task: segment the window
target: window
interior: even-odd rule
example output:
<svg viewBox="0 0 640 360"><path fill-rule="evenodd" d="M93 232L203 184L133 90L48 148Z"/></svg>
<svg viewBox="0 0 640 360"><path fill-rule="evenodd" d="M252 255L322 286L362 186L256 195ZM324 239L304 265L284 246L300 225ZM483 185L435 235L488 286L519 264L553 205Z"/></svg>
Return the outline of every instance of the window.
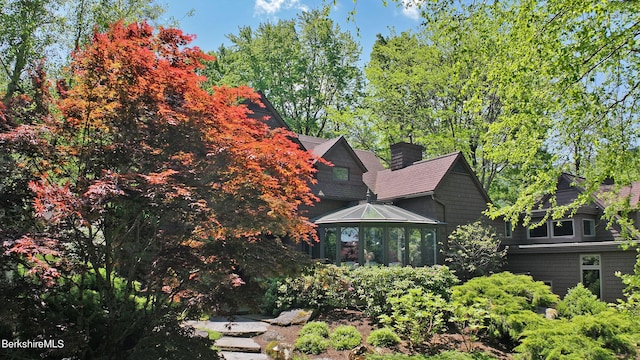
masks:
<svg viewBox="0 0 640 360"><path fill-rule="evenodd" d="M348 181L349 179L349 168L343 167L334 166L332 169L333 178L334 180L343 181Z"/></svg>
<svg viewBox="0 0 640 360"><path fill-rule="evenodd" d="M548 228L547 223L545 223L533 228L529 228L528 235L529 238L544 238L548 237Z"/></svg>
<svg viewBox="0 0 640 360"><path fill-rule="evenodd" d="M601 298L601 260L599 254L591 254L587 255L580 255L581 273L581 281L584 287L588 289L595 295Z"/></svg>
<svg viewBox="0 0 640 360"><path fill-rule="evenodd" d="M559 221L552 221L553 235L555 237L569 237L574 235L573 225L573 221L571 220L561 220Z"/></svg>
<svg viewBox="0 0 640 360"><path fill-rule="evenodd" d="M583 235L591 237L595 236L595 221L591 219L584 219L583 222Z"/></svg>
<svg viewBox="0 0 640 360"><path fill-rule="evenodd" d="M512 236L512 226L511 222L505 222L505 233L504 233L506 238L511 238Z"/></svg>

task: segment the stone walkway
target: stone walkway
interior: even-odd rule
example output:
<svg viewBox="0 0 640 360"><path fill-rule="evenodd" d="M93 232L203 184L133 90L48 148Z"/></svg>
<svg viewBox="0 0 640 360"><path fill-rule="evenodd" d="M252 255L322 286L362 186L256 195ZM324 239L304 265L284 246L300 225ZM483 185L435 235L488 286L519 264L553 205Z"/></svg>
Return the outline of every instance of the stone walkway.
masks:
<svg viewBox="0 0 640 360"><path fill-rule="evenodd" d="M252 339L254 337L266 332L269 324L262 321L258 318L235 317L230 320L227 318L220 317L216 318L212 318L206 321L188 321L184 323L197 329L203 329L215 331L220 333L224 336L215 341L214 345L221 349L221 354L225 360L269 360L268 356L261 353L262 350L259 344Z"/></svg>
<svg viewBox="0 0 640 360"><path fill-rule="evenodd" d="M306 323L312 315L311 311L297 309L281 313L276 319L267 318L259 315L253 315L237 316L232 318L224 317L213 317L205 321L186 321L185 324L196 329L196 334L205 337L209 336L206 330L209 330L221 333L224 336L215 341L214 345L221 349L221 354L225 360L269 360L268 356L262 353L263 349L253 338L267 332L269 325L290 326L288 325ZM270 334L275 339L280 335L278 334Z"/></svg>

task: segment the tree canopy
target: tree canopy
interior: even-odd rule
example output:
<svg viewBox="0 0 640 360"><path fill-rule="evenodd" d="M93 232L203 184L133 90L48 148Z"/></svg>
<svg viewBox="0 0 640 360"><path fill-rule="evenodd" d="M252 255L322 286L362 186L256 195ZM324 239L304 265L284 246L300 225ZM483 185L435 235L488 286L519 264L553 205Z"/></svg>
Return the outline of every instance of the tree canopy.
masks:
<svg viewBox="0 0 640 360"><path fill-rule="evenodd" d="M210 64L204 73L213 83L233 85L248 85L265 93L277 109L291 129L297 133L316 136L331 135L341 130L341 125L332 114L347 110L358 104L362 88L362 74L358 64L361 49L348 32L343 31L328 16L328 7L301 13L295 20L280 20L276 23L262 23L255 29L248 27L242 27L237 34L227 35L233 44L229 48L222 46L215 54L219 60Z"/></svg>
<svg viewBox="0 0 640 360"><path fill-rule="evenodd" d="M223 293L242 284L254 273L264 274L264 266L243 262L258 245L276 258L287 252L278 238L288 237L298 241L311 241L312 225L296 211L300 205L311 205L316 199L310 192L316 160L290 140L292 134L282 129L270 130L263 121L251 118L245 100L259 102L259 96L248 88L214 87L210 93L202 89L203 79L195 73L209 57L199 50L185 47L192 38L178 30L161 28L155 32L147 23L125 25L119 21L105 33L96 33L89 44L74 55L70 83L58 82L56 97L48 92L48 80L42 71L36 81L42 89L33 97L22 96L0 110L2 152L13 152L17 167L28 169L34 179L28 183L33 194L34 228L3 243L4 261L13 261L25 270L23 275L44 292L55 294L74 283L80 290L65 301L81 301L86 288L96 292L98 305L107 311L103 322L89 324L112 335L87 341L69 352L121 355L134 350L140 338L161 330L165 313L175 320L179 311L220 306ZM45 301L37 307L56 316L68 316L63 323L73 324L60 334L44 325L48 318L36 323L45 331L63 338L84 333L92 315L81 310L63 314L55 310L54 302ZM136 299L137 307L131 308L130 299Z"/></svg>

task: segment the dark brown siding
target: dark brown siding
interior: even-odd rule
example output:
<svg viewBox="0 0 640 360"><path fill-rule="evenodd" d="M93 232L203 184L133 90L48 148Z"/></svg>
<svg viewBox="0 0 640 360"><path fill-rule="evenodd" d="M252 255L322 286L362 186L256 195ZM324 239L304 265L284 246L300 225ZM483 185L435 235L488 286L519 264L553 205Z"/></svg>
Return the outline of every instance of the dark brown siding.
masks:
<svg viewBox="0 0 640 360"><path fill-rule="evenodd" d="M519 274L530 274L536 281L551 281L553 292L563 297L569 288L576 286L581 280L580 265L580 256L588 254L599 254L601 258L601 272L603 301L616 302L617 298L622 298L624 286L619 278L615 276L616 270L625 273L633 273L636 252L632 251L615 251L609 252L551 253L527 254L508 254L508 262L504 270Z"/></svg>
<svg viewBox="0 0 640 360"><path fill-rule="evenodd" d="M341 146L337 146L325 155L325 159L329 161L335 166L349 168L349 181L344 181L334 180L332 167L320 164L318 166L318 171L316 175L318 183L312 186L312 192L322 199L337 199L346 201L363 200L366 198L367 187L362 180L363 171L348 150Z"/></svg>
<svg viewBox="0 0 640 360"><path fill-rule="evenodd" d="M482 213L487 207L487 202L473 180L470 174L451 171L443 180L436 190L435 198L444 205L444 218L441 220L447 223L446 228L447 234L455 230L457 226L471 223L478 220L482 220L493 225L497 232L503 232L503 227L500 222L490 222Z"/></svg>

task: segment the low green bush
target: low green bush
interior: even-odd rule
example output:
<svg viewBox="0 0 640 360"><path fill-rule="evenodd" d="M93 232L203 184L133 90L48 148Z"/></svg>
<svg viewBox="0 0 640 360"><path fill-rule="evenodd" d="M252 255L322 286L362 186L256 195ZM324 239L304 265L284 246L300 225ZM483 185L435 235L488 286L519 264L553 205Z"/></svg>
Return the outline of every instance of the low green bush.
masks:
<svg viewBox="0 0 640 360"><path fill-rule="evenodd" d="M343 325L337 327L329 336L332 347L337 350L348 350L352 349L361 344L362 340L362 336L358 330L353 326L347 325Z"/></svg>
<svg viewBox="0 0 640 360"><path fill-rule="evenodd" d="M378 347L393 347L399 344L401 340L399 336L390 328L384 326L384 328L373 330L367 338L366 340L368 344Z"/></svg>
<svg viewBox="0 0 640 360"><path fill-rule="evenodd" d="M351 295L349 291L351 287L347 268L335 266L335 265L316 264L308 268L300 275L296 277L288 277L272 278L267 281L267 288L261 306L262 312L275 315L283 311L295 308L326 310L349 307L351 302Z"/></svg>
<svg viewBox="0 0 640 360"><path fill-rule="evenodd" d="M489 339L504 345L516 345L522 333L526 328L539 326L545 323L544 317L535 313L538 308L552 307L558 302L558 296L552 293L549 287L543 283L534 281L530 276L522 275L515 275L508 272L504 272L486 277L480 277L470 280L464 284L452 288L452 300L460 305L469 307L478 306L485 310L489 315L485 322Z"/></svg>
<svg viewBox="0 0 640 360"><path fill-rule="evenodd" d="M368 360L484 360L497 359L489 354L476 352L472 353L468 353L450 350L451 351L445 351L435 355L430 356L422 355L405 355L401 354L383 355L369 355L365 358Z"/></svg>
<svg viewBox="0 0 640 360"><path fill-rule="evenodd" d="M604 311L608 308L607 304L601 301L588 289L583 286L582 283L578 283L574 288L569 289L563 300L559 301L557 305L558 315L570 319L576 316L583 315L594 315Z"/></svg>
<svg viewBox="0 0 640 360"><path fill-rule="evenodd" d="M446 300L450 300L451 288L459 282L456 276L445 266L434 266L430 267L363 267L355 268L351 273L351 284L354 290L356 306L363 309L365 314L375 320L381 315L391 315L393 309L387 299L393 297L398 297L405 294L411 289L421 289L426 293L431 293L439 296Z"/></svg>
<svg viewBox="0 0 640 360"><path fill-rule="evenodd" d="M305 335L312 334L318 335L324 338L329 338L329 326L324 322L313 321L315 322L310 322L304 325L300 331L299 334L301 337Z"/></svg>
<svg viewBox="0 0 640 360"><path fill-rule="evenodd" d="M329 341L325 338L317 334L310 333L305 335L301 336L296 340L295 347L298 350L306 354L313 354L315 355L320 354L326 351L329 345Z"/></svg>
<svg viewBox="0 0 640 360"><path fill-rule="evenodd" d="M392 308L392 315L380 315L381 322L389 325L396 329L400 335L407 339L412 347L422 346L426 342L435 334L440 332L446 328L446 320L450 313L448 302L439 295L426 292L420 288L415 289L410 289L407 294L399 297L392 297L388 300Z"/></svg>
<svg viewBox="0 0 640 360"><path fill-rule="evenodd" d="M550 321L548 325L525 331L520 345L515 348L518 353L517 359L606 359L635 358L639 355L637 345L640 341L640 325L635 318L625 313L610 309L595 315L578 315L569 320L561 319Z"/></svg>

